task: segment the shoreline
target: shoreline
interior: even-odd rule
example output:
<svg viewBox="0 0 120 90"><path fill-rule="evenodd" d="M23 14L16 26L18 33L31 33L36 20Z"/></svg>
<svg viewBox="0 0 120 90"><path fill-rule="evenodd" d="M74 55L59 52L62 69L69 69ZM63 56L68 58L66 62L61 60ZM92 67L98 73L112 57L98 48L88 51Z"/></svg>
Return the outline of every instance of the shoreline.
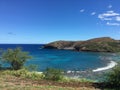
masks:
<svg viewBox="0 0 120 90"><path fill-rule="evenodd" d="M102 67L92 70L92 72L97 72L107 70L112 68L116 66L118 64L114 61L110 61L110 63L108 63L108 65L104 67ZM77 72L75 73L86 72L84 71L73 71L69 70L66 72L67 74ZM42 74L44 72L37 72L39 71L36 72L35 70L35 73ZM33 70L33 72L34 72L34 71Z"/></svg>
<svg viewBox="0 0 120 90"><path fill-rule="evenodd" d="M118 64L114 61L110 61L110 63L108 63L108 65L104 67L98 68L91 71L96 72L107 70L112 68L116 66Z"/></svg>
<svg viewBox="0 0 120 90"><path fill-rule="evenodd" d="M99 74L103 75L102 74L102 70L103 71L110 69L116 66L118 64L114 61L110 61L107 65L108 66L98 68L96 69L91 70L90 72L84 71L73 71L69 70L65 72L65 76L72 78L77 79L80 77L80 78L87 78L93 80L91 79L96 80L96 78L94 78L90 77L96 73L96 75ZM43 74L43 72L42 72L34 72L32 73ZM99 73L100 71L101 73ZM80 75L81 75L82 76L80 76ZM91 78L88 78L89 77Z"/></svg>

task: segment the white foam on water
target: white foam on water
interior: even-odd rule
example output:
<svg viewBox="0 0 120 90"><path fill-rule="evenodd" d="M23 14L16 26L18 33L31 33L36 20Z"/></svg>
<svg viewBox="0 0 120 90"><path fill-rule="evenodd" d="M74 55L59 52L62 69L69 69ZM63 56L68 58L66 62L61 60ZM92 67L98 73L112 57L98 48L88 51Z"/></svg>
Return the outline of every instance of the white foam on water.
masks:
<svg viewBox="0 0 120 90"><path fill-rule="evenodd" d="M117 65L118 64L114 61L110 61L110 63L105 67L103 67L92 70L94 72L102 71L105 70L110 69Z"/></svg>
<svg viewBox="0 0 120 90"><path fill-rule="evenodd" d="M34 71L34 73L41 74L44 72L40 72Z"/></svg>

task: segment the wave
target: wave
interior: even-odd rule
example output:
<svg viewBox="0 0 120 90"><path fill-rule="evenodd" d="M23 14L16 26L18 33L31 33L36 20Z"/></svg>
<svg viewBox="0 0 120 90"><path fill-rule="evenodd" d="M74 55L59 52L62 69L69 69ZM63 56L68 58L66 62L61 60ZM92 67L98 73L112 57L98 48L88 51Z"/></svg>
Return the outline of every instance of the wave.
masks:
<svg viewBox="0 0 120 90"><path fill-rule="evenodd" d="M39 74L43 74L43 72L33 71L33 73Z"/></svg>
<svg viewBox="0 0 120 90"><path fill-rule="evenodd" d="M110 63L105 67L103 67L92 70L94 72L102 71L110 69L117 65L118 64L114 61L110 61Z"/></svg>

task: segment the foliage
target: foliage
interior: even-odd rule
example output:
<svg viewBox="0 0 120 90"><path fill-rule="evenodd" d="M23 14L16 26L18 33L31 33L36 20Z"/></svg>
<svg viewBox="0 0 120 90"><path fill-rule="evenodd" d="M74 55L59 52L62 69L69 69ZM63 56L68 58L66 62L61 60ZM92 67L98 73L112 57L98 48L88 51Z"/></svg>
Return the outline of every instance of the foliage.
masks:
<svg viewBox="0 0 120 90"><path fill-rule="evenodd" d="M62 82L94 82L96 81L92 80L84 78L75 78L65 77L65 76L59 81Z"/></svg>
<svg viewBox="0 0 120 90"><path fill-rule="evenodd" d="M108 86L115 87L120 87L120 63L118 63L118 65L114 67L112 71L107 74L106 82L110 85Z"/></svg>
<svg viewBox="0 0 120 90"><path fill-rule="evenodd" d="M12 68L12 69L17 70L22 68L27 59L31 59L31 56L28 55L28 52L23 52L21 48L17 48L13 49L9 49L2 54L2 60L6 62L10 63L10 64Z"/></svg>
<svg viewBox="0 0 120 90"><path fill-rule="evenodd" d="M41 73L33 72L29 72L29 71L25 69L21 69L19 70L15 71L17 70L7 70L1 71L1 74L4 75L12 75L17 77L26 78L34 80L39 80L43 79L44 75Z"/></svg>
<svg viewBox="0 0 120 90"><path fill-rule="evenodd" d="M48 67L44 73L45 77L44 78L48 80L58 81L62 79L63 78L63 74L61 70L59 69L49 68Z"/></svg>

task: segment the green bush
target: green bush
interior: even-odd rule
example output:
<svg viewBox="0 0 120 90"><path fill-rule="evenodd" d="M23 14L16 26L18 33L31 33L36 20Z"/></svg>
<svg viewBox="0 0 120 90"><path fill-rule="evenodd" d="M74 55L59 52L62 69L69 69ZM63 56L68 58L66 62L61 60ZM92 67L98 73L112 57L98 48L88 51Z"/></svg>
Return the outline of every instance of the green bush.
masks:
<svg viewBox="0 0 120 90"><path fill-rule="evenodd" d="M45 77L43 77L47 80L59 81L60 80L63 78L63 74L62 70L58 69L51 68L47 68L45 72L44 73Z"/></svg>
<svg viewBox="0 0 120 90"><path fill-rule="evenodd" d="M31 56L28 55L28 52L23 52L21 48L16 48L14 49L9 49L2 54L2 58L1 59L6 62L10 63L10 64L12 68L12 69L17 70L22 68L27 59L31 59Z"/></svg>
<svg viewBox="0 0 120 90"><path fill-rule="evenodd" d="M96 81L92 80L84 78L72 78L64 76L60 81L63 82L94 82Z"/></svg>
<svg viewBox="0 0 120 90"><path fill-rule="evenodd" d="M120 63L112 69L112 71L107 74L106 79L107 84L112 87L120 87Z"/></svg>

